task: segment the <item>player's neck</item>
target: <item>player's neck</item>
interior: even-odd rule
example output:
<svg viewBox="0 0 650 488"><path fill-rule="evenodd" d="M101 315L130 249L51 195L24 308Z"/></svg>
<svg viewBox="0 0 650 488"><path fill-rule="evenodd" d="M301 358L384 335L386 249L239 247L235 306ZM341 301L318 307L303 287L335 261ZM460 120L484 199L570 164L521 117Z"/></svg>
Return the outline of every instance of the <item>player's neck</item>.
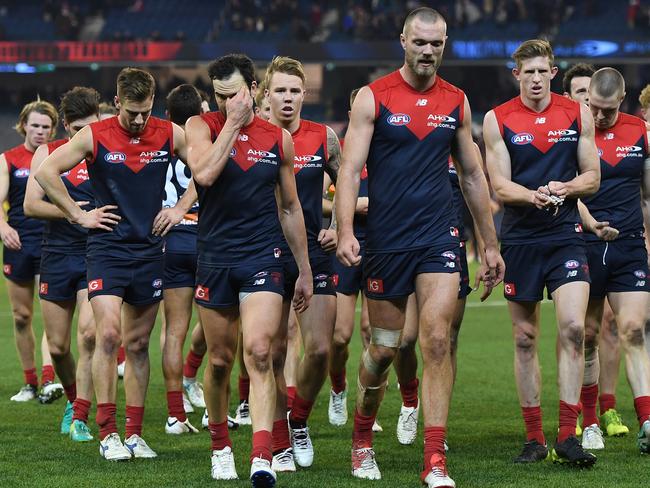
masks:
<svg viewBox="0 0 650 488"><path fill-rule="evenodd" d="M412 72L412 71L406 64L401 67L399 71L402 77L407 84L417 91L423 92L427 90L432 87L435 83L436 79L436 72L431 76L421 77Z"/></svg>
<svg viewBox="0 0 650 488"><path fill-rule="evenodd" d="M32 146L28 141L27 138L24 143L24 146L26 150L32 153L33 153L36 151L37 147Z"/></svg>
<svg viewBox="0 0 650 488"><path fill-rule="evenodd" d="M291 134L295 133L299 129L301 121L300 115L294 119L290 121L286 120L280 120L272 116L269 120L272 124L287 130Z"/></svg>
<svg viewBox="0 0 650 488"><path fill-rule="evenodd" d="M520 94L520 99L524 106L535 112L542 112L548 107L551 102L551 93L549 92L545 97L539 100L532 100L526 97L522 94Z"/></svg>

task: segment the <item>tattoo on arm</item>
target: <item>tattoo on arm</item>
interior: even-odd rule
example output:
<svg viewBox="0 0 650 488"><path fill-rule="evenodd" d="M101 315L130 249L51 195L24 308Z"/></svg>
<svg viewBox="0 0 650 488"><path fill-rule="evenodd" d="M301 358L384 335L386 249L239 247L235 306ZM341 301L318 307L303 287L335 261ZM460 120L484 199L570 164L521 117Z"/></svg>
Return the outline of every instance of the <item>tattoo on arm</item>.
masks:
<svg viewBox="0 0 650 488"><path fill-rule="evenodd" d="M339 169L340 168L341 150L338 138L334 132L330 127L327 127L327 143L328 159L325 166L325 170L331 178L332 182L336 183Z"/></svg>

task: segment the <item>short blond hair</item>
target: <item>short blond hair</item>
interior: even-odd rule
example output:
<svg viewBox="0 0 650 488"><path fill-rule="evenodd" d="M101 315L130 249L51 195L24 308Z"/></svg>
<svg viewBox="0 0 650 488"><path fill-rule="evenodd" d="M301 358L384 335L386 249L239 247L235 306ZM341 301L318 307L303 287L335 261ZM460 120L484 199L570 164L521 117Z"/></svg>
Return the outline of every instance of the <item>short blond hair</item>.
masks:
<svg viewBox="0 0 650 488"><path fill-rule="evenodd" d="M58 113L54 105L46 101L40 100L40 96L37 100L31 102L25 105L21 111L17 122L14 128L23 138L27 135L24 127L27 122L29 115L33 112L48 116L51 120L52 124L52 129L50 135L49 140L53 140L59 120Z"/></svg>
<svg viewBox="0 0 650 488"><path fill-rule="evenodd" d="M267 86L264 79L260 84L257 89L256 95L254 100L255 102L255 106L257 107L261 107L263 100L265 96L265 90Z"/></svg>
<svg viewBox="0 0 650 488"><path fill-rule="evenodd" d="M138 103L143 102L154 96L155 92L155 81L153 77L149 72L136 68L127 67L122 69L118 75L117 82L117 92L118 98L122 101L126 100Z"/></svg>
<svg viewBox="0 0 650 488"><path fill-rule="evenodd" d="M650 84L649 84L644 87L639 96L639 104L640 102L642 109L646 109L650 108Z"/></svg>
<svg viewBox="0 0 650 488"><path fill-rule="evenodd" d="M270 89L270 82L274 73L282 73L299 77L302 81L304 85L306 78L303 66L301 62L289 57L281 56L275 56L268 66L265 75L263 83L266 89Z"/></svg>
<svg viewBox="0 0 650 488"><path fill-rule="evenodd" d="M554 64L554 56L551 45L548 41L540 39L533 39L525 41L516 49L512 55L512 57L516 64L519 70L521 68L523 61L537 57L547 57L552 68Z"/></svg>

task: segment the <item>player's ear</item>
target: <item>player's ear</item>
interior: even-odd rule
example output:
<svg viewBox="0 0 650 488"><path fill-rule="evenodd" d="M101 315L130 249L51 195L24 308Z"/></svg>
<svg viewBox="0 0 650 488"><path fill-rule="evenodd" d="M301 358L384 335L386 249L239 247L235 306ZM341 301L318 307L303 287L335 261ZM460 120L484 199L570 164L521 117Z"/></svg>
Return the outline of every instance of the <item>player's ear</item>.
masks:
<svg viewBox="0 0 650 488"><path fill-rule="evenodd" d="M404 33L400 33L400 43L403 49L405 50L406 48L406 39Z"/></svg>
<svg viewBox="0 0 650 488"><path fill-rule="evenodd" d="M114 98L114 104L117 109L120 110L121 106L119 99L117 95L115 95Z"/></svg>
<svg viewBox="0 0 650 488"><path fill-rule="evenodd" d="M520 77L520 71L518 67L516 66L512 68L512 73L515 78L519 81Z"/></svg>
<svg viewBox="0 0 650 488"><path fill-rule="evenodd" d="M552 79L557 75L558 71L558 67L556 66L552 66L551 69L551 79Z"/></svg>
<svg viewBox="0 0 650 488"><path fill-rule="evenodd" d="M250 92L252 98L255 99L255 98L257 91L258 86L256 81L253 81L251 85Z"/></svg>

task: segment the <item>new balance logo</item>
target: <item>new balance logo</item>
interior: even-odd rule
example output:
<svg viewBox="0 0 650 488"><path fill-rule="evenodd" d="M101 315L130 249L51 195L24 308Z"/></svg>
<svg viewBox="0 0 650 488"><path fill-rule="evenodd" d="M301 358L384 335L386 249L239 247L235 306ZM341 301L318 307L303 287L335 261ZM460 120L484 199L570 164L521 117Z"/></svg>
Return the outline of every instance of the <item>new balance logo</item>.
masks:
<svg viewBox="0 0 650 488"><path fill-rule="evenodd" d="M416 102L416 106L426 106L428 101L427 99L418 99Z"/></svg>
<svg viewBox="0 0 650 488"><path fill-rule="evenodd" d="M612 140L614 138L614 134L612 133L607 133L604 137L605 140Z"/></svg>
<svg viewBox="0 0 650 488"><path fill-rule="evenodd" d="M131 138L129 142L131 144L139 144L140 142L140 138L134 137L135 138Z"/></svg>
<svg viewBox="0 0 650 488"><path fill-rule="evenodd" d="M537 117L535 121L535 124L545 124L546 122L546 118L544 117Z"/></svg>

